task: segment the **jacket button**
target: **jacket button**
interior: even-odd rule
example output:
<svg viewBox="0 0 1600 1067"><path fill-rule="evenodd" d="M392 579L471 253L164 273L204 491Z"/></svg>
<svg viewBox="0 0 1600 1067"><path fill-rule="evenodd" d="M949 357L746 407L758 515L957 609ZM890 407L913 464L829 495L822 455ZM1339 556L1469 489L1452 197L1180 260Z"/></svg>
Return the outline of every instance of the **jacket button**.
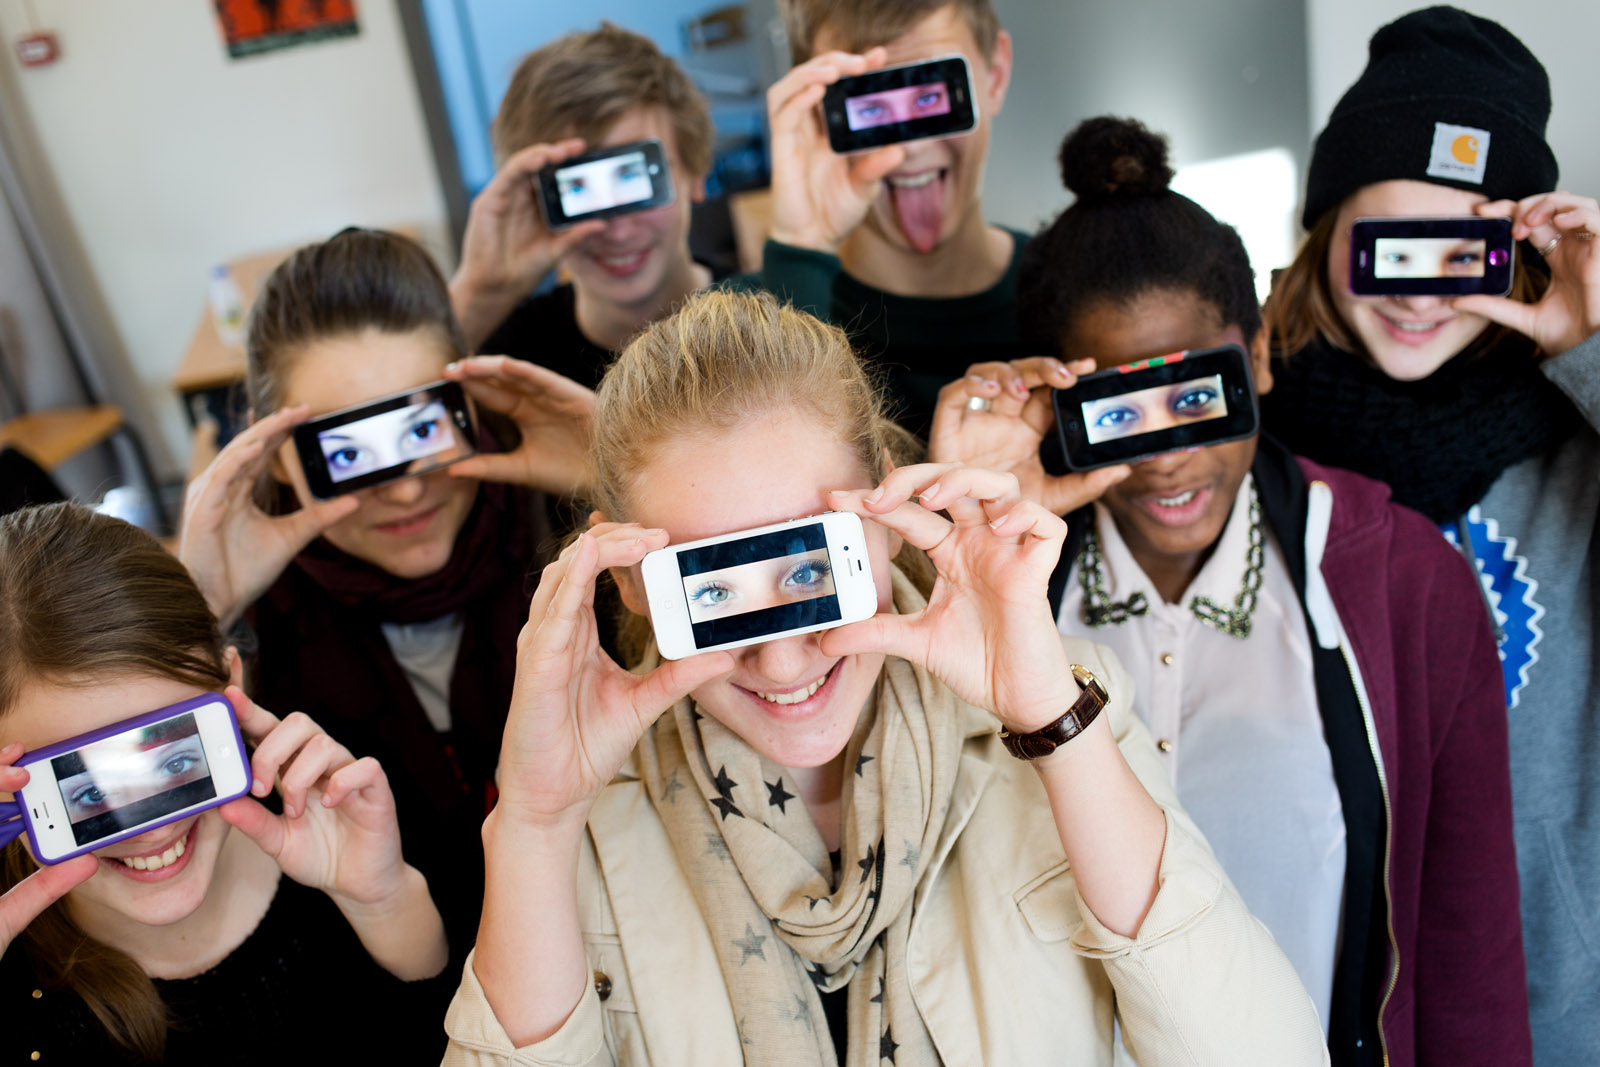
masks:
<svg viewBox="0 0 1600 1067"><path fill-rule="evenodd" d="M600 1000L604 1001L608 999L612 992L612 983L609 977L603 972L598 970L594 972L594 981L596 991Z"/></svg>
<svg viewBox="0 0 1600 1067"><path fill-rule="evenodd" d="M1169 652L1160 654L1160 662L1165 666L1172 666L1175 661L1175 657Z"/></svg>
<svg viewBox="0 0 1600 1067"><path fill-rule="evenodd" d="M1171 740L1165 738L1158 740L1157 745L1158 749L1163 753L1170 753L1174 746Z"/></svg>

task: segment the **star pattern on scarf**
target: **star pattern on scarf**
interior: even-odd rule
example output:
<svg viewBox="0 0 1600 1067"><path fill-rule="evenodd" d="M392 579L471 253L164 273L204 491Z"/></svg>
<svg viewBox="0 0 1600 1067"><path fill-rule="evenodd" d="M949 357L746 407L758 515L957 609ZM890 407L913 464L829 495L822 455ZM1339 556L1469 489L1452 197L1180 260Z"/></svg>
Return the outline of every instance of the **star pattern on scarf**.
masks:
<svg viewBox="0 0 1600 1067"><path fill-rule="evenodd" d="M861 777L863 774L863 770L866 764L873 761L876 758L863 754L858 757L855 769L856 776Z"/></svg>
<svg viewBox="0 0 1600 1067"><path fill-rule="evenodd" d="M732 790L739 784L727 775L725 765L720 769L712 782L720 795L709 802L721 812L721 818L724 822L730 814L743 817L743 813L732 800Z"/></svg>
<svg viewBox="0 0 1600 1067"><path fill-rule="evenodd" d="M737 1025L742 1045L753 1046L755 1043L752 1038L747 1035L745 1019L741 1016Z"/></svg>
<svg viewBox="0 0 1600 1067"><path fill-rule="evenodd" d="M910 841L905 842L906 854L900 862L900 865L914 870L920 859L920 849Z"/></svg>
<svg viewBox="0 0 1600 1067"><path fill-rule="evenodd" d="M709 832L704 835L707 845L705 855L709 856L714 855L724 860L732 860L728 844L720 833Z"/></svg>
<svg viewBox="0 0 1600 1067"><path fill-rule="evenodd" d="M758 935L753 929L752 925L747 922L744 939L734 939L733 943L741 952L741 966L754 956L766 961L763 945L768 935Z"/></svg>
<svg viewBox="0 0 1600 1067"><path fill-rule="evenodd" d="M809 1031L814 1031L815 1027L808 1004L800 994L794 994L794 1008L785 1014L792 1021L803 1022Z"/></svg>
<svg viewBox="0 0 1600 1067"><path fill-rule="evenodd" d="M678 771L674 769L662 788L663 798L669 803L675 804L676 794L686 787L679 779Z"/></svg>
<svg viewBox="0 0 1600 1067"><path fill-rule="evenodd" d="M893 1064L896 1060L896 1051L899 1046L892 1038L892 1027L888 1027L880 1040L880 1059L887 1059Z"/></svg>
<svg viewBox="0 0 1600 1067"><path fill-rule="evenodd" d="M775 806L779 808L781 814L786 814L786 802L791 799L795 799L795 795L787 792L785 788L780 774L776 782L766 783L769 793L769 806Z"/></svg>
<svg viewBox="0 0 1600 1067"><path fill-rule="evenodd" d="M866 854L857 864L861 871L861 883L867 882L872 875L874 869L881 856L881 852L875 850L874 846L870 845Z"/></svg>
<svg viewBox="0 0 1600 1067"><path fill-rule="evenodd" d="M828 981L828 975L819 964L811 964L806 968L806 972L816 988L821 991Z"/></svg>
<svg viewBox="0 0 1600 1067"><path fill-rule="evenodd" d="M885 978L880 975L877 980L877 991L870 999L870 1003L882 1003L884 998L885 988Z"/></svg>

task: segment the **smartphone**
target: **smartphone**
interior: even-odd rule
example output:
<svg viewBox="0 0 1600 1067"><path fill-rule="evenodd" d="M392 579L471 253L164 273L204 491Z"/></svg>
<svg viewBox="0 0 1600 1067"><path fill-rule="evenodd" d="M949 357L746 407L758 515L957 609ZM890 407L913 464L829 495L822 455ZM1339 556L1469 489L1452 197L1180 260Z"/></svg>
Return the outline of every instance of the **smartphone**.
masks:
<svg viewBox="0 0 1600 1067"><path fill-rule="evenodd" d="M1259 429L1259 411L1247 353L1237 344L1217 348L1186 351L1096 372L1079 379L1072 387L1051 392L1058 433L1068 468L1079 472L1133 461L1176 450L1195 448L1253 436Z"/></svg>
<svg viewBox="0 0 1600 1067"><path fill-rule="evenodd" d="M551 230L566 229L582 221L607 218L656 208L672 203L676 194L660 140L651 139L589 152L541 169L535 183L545 219Z"/></svg>
<svg viewBox="0 0 1600 1067"><path fill-rule="evenodd" d="M251 784L250 761L231 706L223 694L209 693L23 754L16 764L28 768L31 779L15 797L35 855L42 863L53 864L118 842L243 796Z"/></svg>
<svg viewBox="0 0 1600 1067"><path fill-rule="evenodd" d="M962 134L974 129L979 112L972 90L969 66L964 56L954 55L839 79L825 90L822 107L831 149L838 154L858 152L890 144Z"/></svg>
<svg viewBox="0 0 1600 1067"><path fill-rule="evenodd" d="M1509 219L1469 217L1443 218L1360 218L1352 225L1350 255L1350 291L1357 296L1426 295L1452 296L1480 293L1503 296L1510 292L1516 252Z"/></svg>
<svg viewBox="0 0 1600 1067"><path fill-rule="evenodd" d="M293 438L311 493L320 500L405 477L423 474L476 454L476 416L459 382L442 381L312 419L294 427Z"/></svg>
<svg viewBox="0 0 1600 1067"><path fill-rule="evenodd" d="M676 545L646 554L641 564L651 620L662 656L675 659L713 650L730 649L792 635L820 631L871 617L877 611L877 596L860 519L848 511L827 513Z"/></svg>

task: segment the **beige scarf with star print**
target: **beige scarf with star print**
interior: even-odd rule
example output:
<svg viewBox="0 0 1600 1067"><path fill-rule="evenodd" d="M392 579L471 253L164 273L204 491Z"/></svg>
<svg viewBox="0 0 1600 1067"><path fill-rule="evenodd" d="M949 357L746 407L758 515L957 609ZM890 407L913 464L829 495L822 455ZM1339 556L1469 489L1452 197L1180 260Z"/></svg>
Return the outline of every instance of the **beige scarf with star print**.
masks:
<svg viewBox="0 0 1600 1067"><path fill-rule="evenodd" d="M905 969L913 898L941 834L960 760L962 733L954 695L931 674L891 656L845 753L839 872L836 879L828 850L784 769L763 758L734 733L684 700L650 728L638 749L643 780L692 885L716 948L749 1064L838 1065L818 992L848 987L849 1049L845 1067L879 1065L885 1056L900 1067L935 1065L939 1059L911 996ZM901 614L921 610L926 601L897 569L893 573L894 608Z"/></svg>

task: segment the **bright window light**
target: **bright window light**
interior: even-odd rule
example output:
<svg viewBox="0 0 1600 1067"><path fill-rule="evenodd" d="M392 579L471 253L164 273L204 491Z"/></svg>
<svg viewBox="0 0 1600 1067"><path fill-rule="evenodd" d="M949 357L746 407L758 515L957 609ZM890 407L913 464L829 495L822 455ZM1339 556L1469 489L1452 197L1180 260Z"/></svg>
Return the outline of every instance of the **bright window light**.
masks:
<svg viewBox="0 0 1600 1067"><path fill-rule="evenodd" d="M1258 297L1264 299L1270 288L1272 270L1288 265L1294 253L1297 237L1295 213L1299 191L1299 180L1294 157L1282 147L1192 164L1178 169L1171 188L1196 201L1218 218L1234 226L1241 235L1254 270Z"/></svg>

